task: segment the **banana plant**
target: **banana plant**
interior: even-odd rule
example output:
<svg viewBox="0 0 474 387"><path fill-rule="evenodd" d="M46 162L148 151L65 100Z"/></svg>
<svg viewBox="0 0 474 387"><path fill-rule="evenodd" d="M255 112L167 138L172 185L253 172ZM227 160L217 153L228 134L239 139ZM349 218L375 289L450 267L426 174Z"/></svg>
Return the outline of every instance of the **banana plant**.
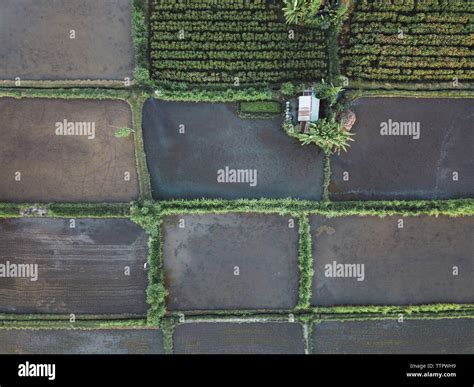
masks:
<svg viewBox="0 0 474 387"><path fill-rule="evenodd" d="M326 0L284 0L284 4L283 11L288 25L289 24L304 24L305 18L308 17L314 16L318 11L321 6Z"/></svg>
<svg viewBox="0 0 474 387"><path fill-rule="evenodd" d="M298 133L293 136L301 141L301 145L305 145L314 144L321 148L326 154L331 154L336 152L339 154L341 150L346 151L350 146L349 142L355 140L351 137L355 134L346 131L342 129L342 124L337 122L334 117L327 119L323 118L316 122L310 124L308 133Z"/></svg>
<svg viewBox="0 0 474 387"><path fill-rule="evenodd" d="M308 10L308 2L305 0L284 0L285 6L283 10L286 20L288 24L299 24L303 23L303 22Z"/></svg>

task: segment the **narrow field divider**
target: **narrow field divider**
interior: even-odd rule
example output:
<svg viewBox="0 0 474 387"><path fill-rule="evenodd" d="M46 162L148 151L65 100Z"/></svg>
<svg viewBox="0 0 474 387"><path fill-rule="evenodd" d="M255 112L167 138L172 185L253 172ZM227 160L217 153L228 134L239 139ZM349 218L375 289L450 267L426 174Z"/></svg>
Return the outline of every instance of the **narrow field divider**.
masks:
<svg viewBox="0 0 474 387"><path fill-rule="evenodd" d="M299 234L299 254L298 258L299 262L299 293L297 309L306 309L310 307L312 290L312 281L314 273L313 264L311 230L308 215L304 214L298 218Z"/></svg>

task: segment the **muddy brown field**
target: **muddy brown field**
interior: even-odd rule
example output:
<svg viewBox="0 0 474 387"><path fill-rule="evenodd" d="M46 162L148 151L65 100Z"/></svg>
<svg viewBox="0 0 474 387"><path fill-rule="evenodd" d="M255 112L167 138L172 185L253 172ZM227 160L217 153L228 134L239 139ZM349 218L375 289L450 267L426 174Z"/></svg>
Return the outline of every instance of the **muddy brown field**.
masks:
<svg viewBox="0 0 474 387"><path fill-rule="evenodd" d="M228 214L224 215L205 215L197 216L187 215L166 217L163 222L164 258L165 283L169 292L167 307L171 310L250 309L290 309L296 305L298 288L298 226L295 219L293 228L289 227L290 217L275 215L245 214Z"/></svg>
<svg viewBox="0 0 474 387"><path fill-rule="evenodd" d="M2 60L0 68L0 79L11 80L18 77L22 80L122 80L133 75L134 55L131 33L131 2L127 0L83 0L79 1L63 0L0 0L0 56Z"/></svg>
<svg viewBox="0 0 474 387"><path fill-rule="evenodd" d="M125 101L111 100L77 100L0 98L0 138L0 201L25 202L117 202L137 199L139 193L133 137L125 138L116 138L113 133L121 126L131 127L131 108ZM62 127L67 127L74 124L74 130L63 134Z"/></svg>
<svg viewBox="0 0 474 387"><path fill-rule="evenodd" d="M442 303L474 303L474 267L472 256L474 249L474 241L471 230L474 226L474 217L449 218L445 216L433 217L426 216L412 217L348 217L326 218L314 215L310 218L312 238L315 274L313 280L313 304L321 306L342 305L400 305ZM344 268L344 272L338 268Z"/></svg>
<svg viewBox="0 0 474 387"><path fill-rule="evenodd" d="M174 335L174 353L179 354L305 354L305 343L302 326L297 323L245 323L199 322L182 324L177 326Z"/></svg>
<svg viewBox="0 0 474 387"><path fill-rule="evenodd" d="M401 324L396 320L358 321L327 321L313 324L312 345L312 352L316 354L474 354L474 337L472 333L474 329L474 319L406 320Z"/></svg>
<svg viewBox="0 0 474 387"><path fill-rule="evenodd" d="M352 107L357 117L356 123L352 130L355 135L349 151L331 157L331 175L330 196L332 200L397 200L469 198L474 196L474 159L471 154L474 147L474 98L390 98L361 98L356 100ZM398 126L398 132L406 135L395 135Z"/></svg>
<svg viewBox="0 0 474 387"><path fill-rule="evenodd" d="M102 314L145 315L148 308L146 301L147 273L143 266L147 259L147 234L128 219L76 219L75 228L70 228L70 219L56 219L22 218L24 219L0 219L0 265L9 265L8 273L14 273L13 268L17 267L16 276L6 275L4 271L0 280L0 313L93 314ZM19 267L20 263L27 266L23 266L22 276Z"/></svg>
<svg viewBox="0 0 474 387"><path fill-rule="evenodd" d="M162 331L155 329L125 329L75 330L60 329L20 330L4 330L0 331L0 354L124 354L164 354Z"/></svg>

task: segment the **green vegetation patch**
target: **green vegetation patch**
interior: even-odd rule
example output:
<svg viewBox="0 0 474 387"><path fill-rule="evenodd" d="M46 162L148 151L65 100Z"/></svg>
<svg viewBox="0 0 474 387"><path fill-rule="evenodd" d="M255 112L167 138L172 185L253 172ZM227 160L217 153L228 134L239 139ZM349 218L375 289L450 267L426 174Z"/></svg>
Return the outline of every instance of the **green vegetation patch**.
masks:
<svg viewBox="0 0 474 387"><path fill-rule="evenodd" d="M112 329L135 328L143 328L148 326L146 320L130 319L132 320L77 320L74 324L66 320L48 320L10 320L0 321L0 329L77 329Z"/></svg>
<svg viewBox="0 0 474 387"><path fill-rule="evenodd" d="M151 86L148 56L148 43L149 35L147 23L148 4L148 0L132 0L132 38L135 51L135 64L134 75L135 81L144 86Z"/></svg>
<svg viewBox="0 0 474 387"><path fill-rule="evenodd" d="M156 90L155 95L156 98L169 101L190 102L209 102L213 103L218 102L258 101L273 98L273 92L268 88L255 88L251 87L220 90L197 88L189 89L186 85L182 84L180 87L173 85L168 88L161 87Z"/></svg>
<svg viewBox="0 0 474 387"><path fill-rule="evenodd" d="M197 200L176 200L154 203L148 202L143 205L137 204L132 207L132 214L141 213L149 214L153 220L157 216L188 214L201 214L212 213L219 214L231 212L246 212L287 214L297 216L307 213L324 215L328 217L343 216L388 216L392 215L411 216L429 215L434 216L442 215L451 216L474 216L474 199L437 200L431 201L427 200L411 201L364 201L342 202L319 202L289 199L241 199L232 201L216 199L199 199ZM150 220L141 220L145 222L150 222ZM144 219L150 219L146 215Z"/></svg>
<svg viewBox="0 0 474 387"><path fill-rule="evenodd" d="M147 301L150 306L147 319L149 325L158 326L161 324L161 320L165 314L165 302L167 294L167 291L164 285L163 270L162 265L161 230L158 228L153 235L150 236L148 244L149 249L148 256L148 263L149 267L148 278Z"/></svg>
<svg viewBox="0 0 474 387"><path fill-rule="evenodd" d="M130 204L126 203L116 204L110 204L106 203L100 204L70 204L56 203L47 205L48 216L57 217L64 217L73 218L77 217L90 218L121 218L130 216Z"/></svg>
<svg viewBox="0 0 474 387"><path fill-rule="evenodd" d="M21 204L9 203L0 203L0 218L14 218L24 216L45 216L50 217L73 218L77 217L84 218L128 218L130 215L130 203L84 203L80 204L76 203L57 203L43 204L25 203ZM41 214L44 210L46 212Z"/></svg>
<svg viewBox="0 0 474 387"><path fill-rule="evenodd" d="M144 147L142 127L143 110L143 106L148 96L145 92L136 92L131 95L128 101L132 109L133 131L135 146L135 155L140 188L140 196L142 200L148 200L152 198L150 177L147 165Z"/></svg>
<svg viewBox="0 0 474 387"><path fill-rule="evenodd" d="M239 105L239 114L242 118L246 118L250 119L255 118L268 119L277 116L281 114L281 104L276 101L255 101L253 102L241 102Z"/></svg>
<svg viewBox="0 0 474 387"><path fill-rule="evenodd" d="M312 251L312 242L310 226L308 216L301 216L298 221L299 227L299 298L297 306L297 309L306 309L310 307L311 299L312 280L314 275Z"/></svg>
<svg viewBox="0 0 474 387"><path fill-rule="evenodd" d="M21 210L29 206L21 205L23 204L7 203L0 203L0 218L13 218L22 216L20 214Z"/></svg>
<svg viewBox="0 0 474 387"><path fill-rule="evenodd" d="M164 284L162 248L161 221L161 216L154 208L152 202L145 202L145 204L136 203L131 206L131 220L139 225L146 230L149 235L148 246L148 278L147 301L150 306L147 318L148 324L155 326L159 326L166 311L166 301L167 291Z"/></svg>
<svg viewBox="0 0 474 387"><path fill-rule="evenodd" d="M257 101L253 102L240 102L240 113L266 114L279 114L281 111L281 104L276 101Z"/></svg>
<svg viewBox="0 0 474 387"><path fill-rule="evenodd" d="M101 100L106 99L120 99L127 100L130 96L133 90L113 89L91 88L45 89L34 89L30 88L26 89L14 88L8 88L4 89L0 89L0 97L25 98L45 98L68 99L97 99Z"/></svg>
<svg viewBox="0 0 474 387"><path fill-rule="evenodd" d="M428 305L412 305L402 306L380 305L356 306L339 306L312 308L309 317L314 321L320 321L327 320L334 321L357 320L370 320L393 319L419 319L456 318L474 318L474 304L430 304Z"/></svg>

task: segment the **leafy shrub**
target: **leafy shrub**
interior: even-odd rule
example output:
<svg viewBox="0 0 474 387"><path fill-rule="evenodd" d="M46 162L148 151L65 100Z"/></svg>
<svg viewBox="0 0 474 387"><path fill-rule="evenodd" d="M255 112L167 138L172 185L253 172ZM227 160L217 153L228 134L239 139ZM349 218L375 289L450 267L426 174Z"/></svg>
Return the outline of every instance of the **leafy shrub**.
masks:
<svg viewBox="0 0 474 387"><path fill-rule="evenodd" d="M298 89L292 82L286 82L282 84L280 90L283 95L288 97L293 96L297 93Z"/></svg>
<svg viewBox="0 0 474 387"><path fill-rule="evenodd" d="M130 136L133 132L133 130L127 127L121 127L115 131L114 136L117 138L125 138Z"/></svg>
<svg viewBox="0 0 474 387"><path fill-rule="evenodd" d="M319 84L314 85L314 89L317 95L320 99L327 99L331 107L333 105L337 102L338 95L342 92L343 88L342 86L335 86L332 84L325 83L324 81L321 83L317 83Z"/></svg>
<svg viewBox="0 0 474 387"><path fill-rule="evenodd" d="M349 146L349 142L354 140L350 137L354 134L343 130L342 129L342 125L336 121L334 117L327 119L324 118L309 124L309 129L308 133L295 133L294 136L299 139L302 145L316 144L318 146L327 154L331 154L335 152L339 153L341 149L346 151Z"/></svg>

